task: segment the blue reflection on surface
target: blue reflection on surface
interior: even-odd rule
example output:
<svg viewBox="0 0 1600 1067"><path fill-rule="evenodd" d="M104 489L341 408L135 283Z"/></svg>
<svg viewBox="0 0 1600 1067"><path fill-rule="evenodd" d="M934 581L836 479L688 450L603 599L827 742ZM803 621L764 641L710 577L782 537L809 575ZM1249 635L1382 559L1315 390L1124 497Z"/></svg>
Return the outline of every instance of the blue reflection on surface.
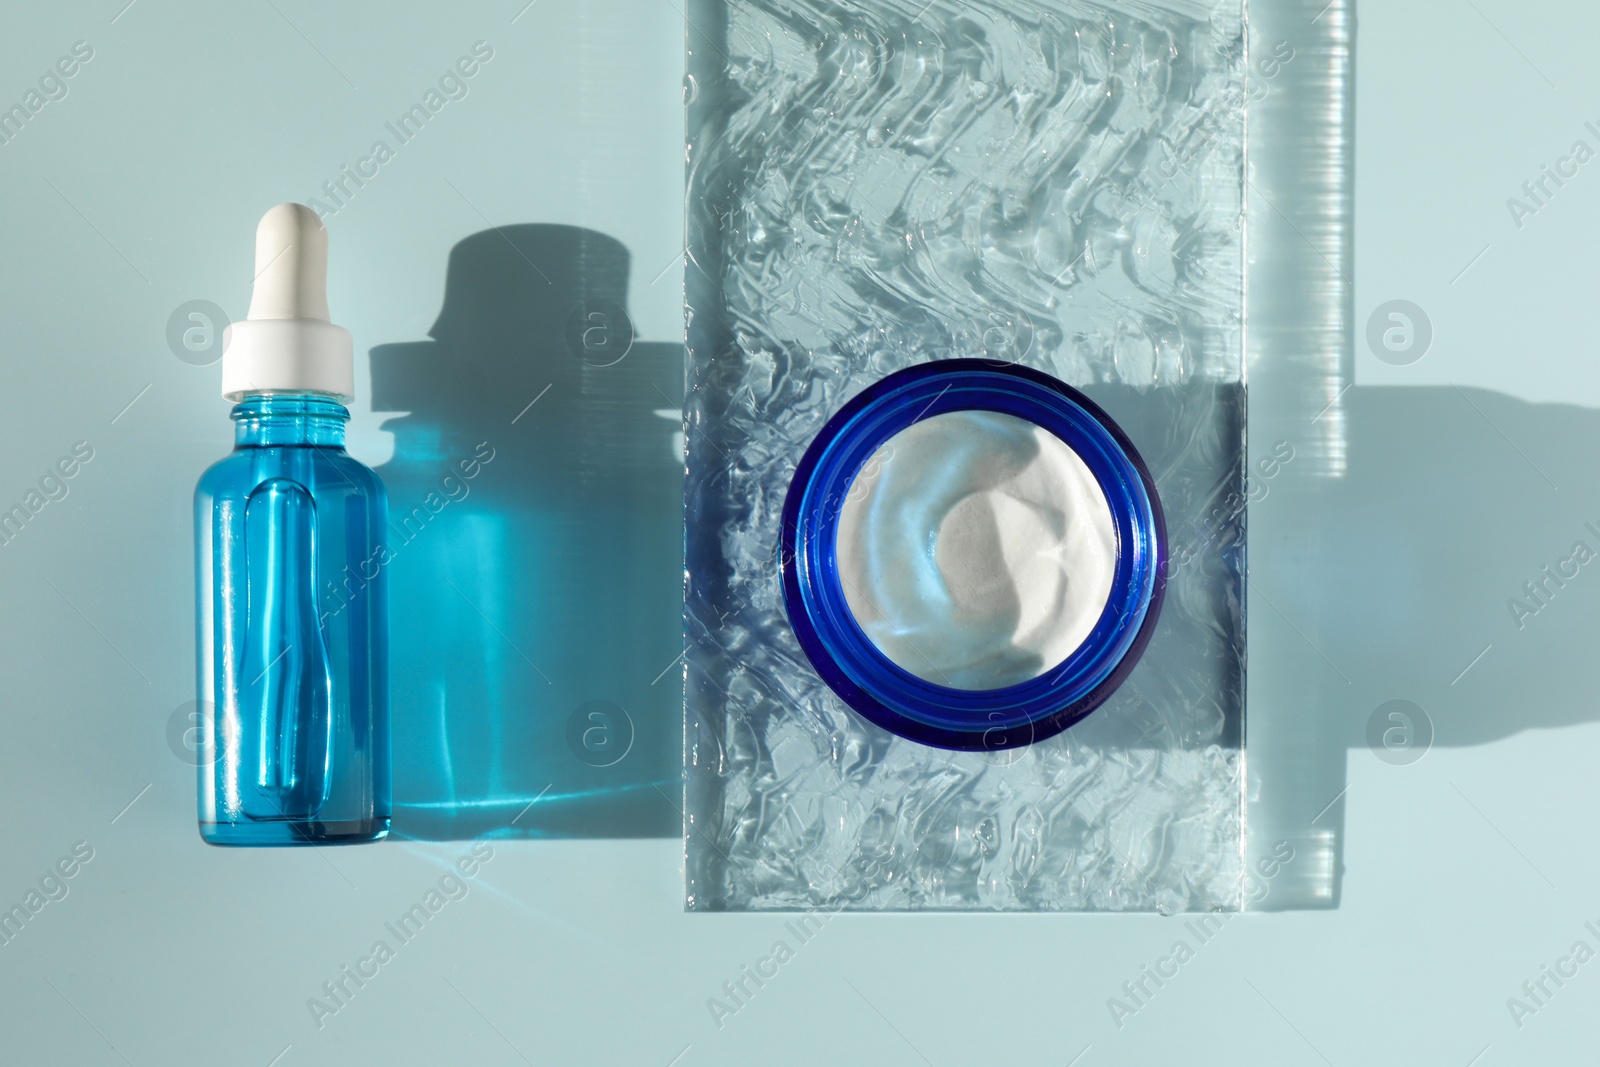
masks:
<svg viewBox="0 0 1600 1067"><path fill-rule="evenodd" d="M682 445L682 346L636 342L625 311L629 256L622 244L594 231L556 225L518 225L477 233L456 244L450 256L443 308L426 341L382 345L372 350L374 408L408 413L385 424L396 440L395 458L381 470L391 495L395 833L423 839L496 835L677 836L681 738Z"/></svg>

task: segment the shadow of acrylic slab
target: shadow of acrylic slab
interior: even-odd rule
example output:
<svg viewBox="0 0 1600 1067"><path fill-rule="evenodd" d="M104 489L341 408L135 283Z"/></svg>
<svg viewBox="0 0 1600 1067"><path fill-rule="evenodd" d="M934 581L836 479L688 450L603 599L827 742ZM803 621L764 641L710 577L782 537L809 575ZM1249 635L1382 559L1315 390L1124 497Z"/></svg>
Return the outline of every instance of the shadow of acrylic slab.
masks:
<svg viewBox="0 0 1600 1067"><path fill-rule="evenodd" d="M572 226L518 225L472 234L450 254L443 308L427 340L378 346L371 353L374 408L407 412L384 426L395 434L395 458L379 470L389 491L395 833L428 840L507 834L598 837L672 837L680 833L682 545L682 346L636 342L626 314L627 250L612 238Z"/></svg>

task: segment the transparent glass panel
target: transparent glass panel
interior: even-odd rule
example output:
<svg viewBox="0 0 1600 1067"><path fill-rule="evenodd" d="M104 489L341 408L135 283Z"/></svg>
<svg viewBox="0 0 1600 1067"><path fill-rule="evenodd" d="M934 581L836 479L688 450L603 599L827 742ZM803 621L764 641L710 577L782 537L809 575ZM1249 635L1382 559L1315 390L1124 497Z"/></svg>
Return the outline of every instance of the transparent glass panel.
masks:
<svg viewBox="0 0 1600 1067"><path fill-rule="evenodd" d="M690 5L687 527L686 905L692 909L1212 910L1240 907L1243 838L1244 512L1247 496L1243 357L1246 62L1241 4L882 0L700 0ZM823 684L797 645L784 610L778 556L780 513L797 460L830 414L890 371L947 357L977 357L1039 368L1080 389L1120 424L1150 467L1165 509L1171 557L1161 621L1136 670L1103 707L1064 733L1024 748L992 753L940 751L884 732L855 714Z"/></svg>

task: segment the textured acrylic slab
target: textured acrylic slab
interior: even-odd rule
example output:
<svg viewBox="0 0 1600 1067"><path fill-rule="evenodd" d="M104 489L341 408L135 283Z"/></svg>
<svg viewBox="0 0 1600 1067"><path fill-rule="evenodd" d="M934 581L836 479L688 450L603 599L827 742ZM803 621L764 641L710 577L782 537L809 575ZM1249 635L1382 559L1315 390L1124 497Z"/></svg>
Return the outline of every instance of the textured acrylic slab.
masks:
<svg viewBox="0 0 1600 1067"><path fill-rule="evenodd" d="M1242 830L1244 392L1242 388L1244 88L1242 9L1182 2L703 0L690 6L690 186L686 800L687 906L704 910L797 908L1047 910L1237 908ZM857 717L826 688L798 649L783 608L777 555L779 514L796 461L824 420L867 384L906 365L960 355L1026 363L1082 388L1121 424L1149 463L1166 508L1173 560L1162 621L1138 669L1106 705L1068 732L1028 748L993 754L944 752L891 736Z"/></svg>

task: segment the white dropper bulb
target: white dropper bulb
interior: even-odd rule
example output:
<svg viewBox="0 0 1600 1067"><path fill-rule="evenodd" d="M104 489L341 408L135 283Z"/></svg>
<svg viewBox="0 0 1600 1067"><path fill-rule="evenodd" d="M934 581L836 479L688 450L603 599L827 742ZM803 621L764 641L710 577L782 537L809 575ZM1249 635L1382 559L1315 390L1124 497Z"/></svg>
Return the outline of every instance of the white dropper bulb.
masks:
<svg viewBox="0 0 1600 1067"><path fill-rule="evenodd" d="M330 321L326 293L328 244L326 230L314 211L298 203L285 203L273 207L262 218L256 230L255 277L248 319L306 319Z"/></svg>
<svg viewBox="0 0 1600 1067"><path fill-rule="evenodd" d="M274 393L313 393L347 402L353 398L353 352L349 333L330 322L326 293L328 247L327 232L316 213L303 204L287 203L274 206L262 218L256 230L255 269L252 298L247 319L229 325L224 335L222 394L235 403L247 396Z"/></svg>

